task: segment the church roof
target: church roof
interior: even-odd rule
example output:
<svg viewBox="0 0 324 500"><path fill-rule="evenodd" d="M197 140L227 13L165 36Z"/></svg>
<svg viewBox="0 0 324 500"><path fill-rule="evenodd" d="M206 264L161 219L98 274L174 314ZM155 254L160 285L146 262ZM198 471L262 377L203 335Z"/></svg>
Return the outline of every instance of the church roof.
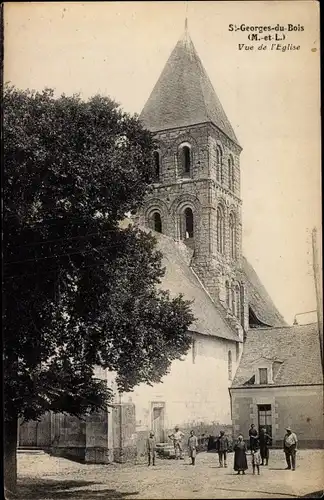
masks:
<svg viewBox="0 0 324 500"><path fill-rule="evenodd" d="M162 252L163 256L162 265L165 266L165 275L162 280L161 289L169 290L172 297L183 293L184 299L193 301L191 306L192 312L196 319L190 327L189 330L206 335L234 341L239 341L239 337L228 324L221 315L213 301L189 266L189 259L186 255L187 249L183 243L176 243L173 239L161 234L152 231L157 240L157 249Z"/></svg>
<svg viewBox="0 0 324 500"><path fill-rule="evenodd" d="M257 366L257 359L261 357L270 360L274 363L273 372L274 378L272 386L277 385L319 384L323 383L323 377L320 354L320 344L317 323L312 324L288 326L279 328L265 328L249 330L247 336L242 355L233 383L232 387L243 386L247 387L252 384L251 379Z"/></svg>
<svg viewBox="0 0 324 500"><path fill-rule="evenodd" d="M255 270L245 257L243 257L242 262L243 271L246 278L249 306L258 320L267 326L276 327L287 325L282 316L277 309L262 283L261 282Z"/></svg>
<svg viewBox="0 0 324 500"><path fill-rule="evenodd" d="M142 122L146 128L153 132L174 128L178 128L202 123L211 122L230 138L234 143L238 144L238 140L218 98L193 44L186 30L183 37L179 40L171 54L140 116Z"/></svg>
<svg viewBox="0 0 324 500"><path fill-rule="evenodd" d="M165 267L165 274L161 281L161 289L169 291L171 298L182 294L185 300L193 301L190 308L196 320L190 325L189 330L205 335L239 342L240 340L237 333L230 327L201 283L190 267L191 252L182 242L175 242L175 240L167 236L144 227L140 227L141 231L151 232L157 240L156 250L160 251L163 255L162 262L162 266ZM127 218L120 222L120 228L126 228L129 224L133 225L133 220Z"/></svg>

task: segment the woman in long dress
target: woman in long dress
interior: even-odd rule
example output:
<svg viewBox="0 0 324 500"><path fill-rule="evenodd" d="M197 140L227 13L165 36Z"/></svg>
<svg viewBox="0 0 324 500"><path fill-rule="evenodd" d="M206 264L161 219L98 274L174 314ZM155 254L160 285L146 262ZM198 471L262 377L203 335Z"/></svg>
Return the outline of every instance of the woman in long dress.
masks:
<svg viewBox="0 0 324 500"><path fill-rule="evenodd" d="M245 474L245 470L249 469L248 468L246 454L247 448L242 435L239 435L236 443L234 447L234 470L237 471L238 476L242 471L242 474Z"/></svg>

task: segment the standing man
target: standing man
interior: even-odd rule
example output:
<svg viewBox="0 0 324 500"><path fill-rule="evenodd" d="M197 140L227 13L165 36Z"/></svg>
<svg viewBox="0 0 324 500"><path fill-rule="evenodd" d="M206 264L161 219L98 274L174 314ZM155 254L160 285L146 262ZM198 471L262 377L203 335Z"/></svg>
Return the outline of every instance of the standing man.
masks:
<svg viewBox="0 0 324 500"><path fill-rule="evenodd" d="M188 449L189 455L191 459L191 465L195 465L195 460L197 452L198 444L198 440L196 436L195 435L193 430L190 431L190 436L188 440Z"/></svg>
<svg viewBox="0 0 324 500"><path fill-rule="evenodd" d="M269 455L269 446L271 443L271 436L266 432L266 428L262 428L260 431L259 441L260 447L261 460L261 465L268 465Z"/></svg>
<svg viewBox="0 0 324 500"><path fill-rule="evenodd" d="M155 466L156 450L156 442L155 435L153 431L151 431L147 440L147 446L148 462L148 466L152 465Z"/></svg>
<svg viewBox="0 0 324 500"><path fill-rule="evenodd" d="M292 470L294 471L296 467L296 458L297 444L298 442L296 434L292 431L290 427L286 427L286 433L284 437L283 445L283 449L285 453L287 465L287 470Z"/></svg>
<svg viewBox="0 0 324 500"><path fill-rule="evenodd" d="M249 430L250 446L250 450L251 452L254 450L257 443L258 437L258 433L256 429L254 424L251 424L251 426Z"/></svg>
<svg viewBox="0 0 324 500"><path fill-rule="evenodd" d="M224 460L224 466L226 469L227 465L227 454L229 446L229 444L227 436L225 436L225 432L223 430L219 432L221 433L217 439L216 445L216 449L218 453L219 459L219 467L223 467L223 458Z"/></svg>
<svg viewBox="0 0 324 500"><path fill-rule="evenodd" d="M173 440L174 447L175 451L176 459L183 459L183 457L182 438L184 437L184 434L179 430L179 426L175 426L175 431L173 434L169 435L169 438Z"/></svg>

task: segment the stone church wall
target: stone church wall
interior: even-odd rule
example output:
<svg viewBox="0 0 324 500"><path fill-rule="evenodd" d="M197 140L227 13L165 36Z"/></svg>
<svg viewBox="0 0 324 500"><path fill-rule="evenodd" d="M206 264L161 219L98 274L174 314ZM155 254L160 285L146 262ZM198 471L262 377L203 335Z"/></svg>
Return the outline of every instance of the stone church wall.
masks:
<svg viewBox="0 0 324 500"><path fill-rule="evenodd" d="M163 406L163 426L164 432L160 439L168 441L167 436L167 430L172 429L177 424L184 429L194 428L206 433L214 426L231 425L230 398L228 389L231 383L229 379L228 351L231 351L232 363L232 379L237 368L239 352L235 342L227 341L223 339L193 334L194 344L186 356L172 363L170 373L163 378L162 383L156 384L152 387L142 384L134 389L134 391L123 395L123 401L135 403L136 413L136 430L139 452L141 452L141 443L147 437L147 433L153 428L153 409L154 405Z"/></svg>

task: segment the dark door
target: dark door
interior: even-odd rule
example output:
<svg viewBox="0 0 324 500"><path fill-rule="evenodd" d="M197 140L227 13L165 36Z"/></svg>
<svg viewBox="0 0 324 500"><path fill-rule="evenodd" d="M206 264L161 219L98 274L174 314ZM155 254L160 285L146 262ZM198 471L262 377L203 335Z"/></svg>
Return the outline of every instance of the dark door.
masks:
<svg viewBox="0 0 324 500"><path fill-rule="evenodd" d="M267 433L272 437L272 414L271 405L259 405L258 408L258 417L259 429L259 433L262 428L265 428Z"/></svg>

